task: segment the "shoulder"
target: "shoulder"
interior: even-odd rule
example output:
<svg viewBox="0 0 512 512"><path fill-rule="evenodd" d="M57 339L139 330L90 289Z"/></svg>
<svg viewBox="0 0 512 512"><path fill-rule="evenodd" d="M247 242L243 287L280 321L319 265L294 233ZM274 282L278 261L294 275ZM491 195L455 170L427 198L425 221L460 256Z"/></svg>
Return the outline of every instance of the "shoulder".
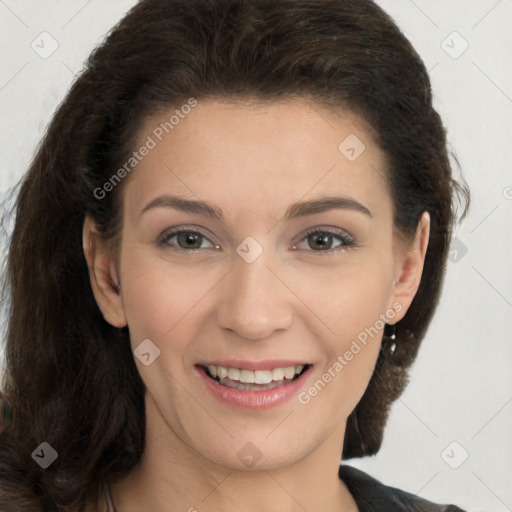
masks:
<svg viewBox="0 0 512 512"><path fill-rule="evenodd" d="M348 465L341 465L339 471L339 477L345 484L351 493L358 506L360 512L367 512L375 510L394 512L464 512L463 510L453 505L441 505L430 502L415 495L390 486L386 486L374 478L360 470Z"/></svg>

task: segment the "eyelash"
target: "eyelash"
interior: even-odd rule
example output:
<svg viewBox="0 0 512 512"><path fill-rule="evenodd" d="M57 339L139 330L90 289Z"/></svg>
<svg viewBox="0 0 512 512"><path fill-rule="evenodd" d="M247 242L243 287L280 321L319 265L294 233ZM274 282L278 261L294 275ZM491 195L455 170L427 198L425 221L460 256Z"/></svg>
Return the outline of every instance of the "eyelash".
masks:
<svg viewBox="0 0 512 512"><path fill-rule="evenodd" d="M354 247L355 247L355 241L351 236L344 232L336 230L317 228L312 228L305 233L299 243L306 239L313 234L326 234L339 239L343 243L340 246L332 249L324 250L308 250L305 252L310 252L317 253L321 255L327 255L346 251ZM160 247L171 247L172 250L189 254L195 254L204 250L205 249L186 249L170 245L170 239L182 233L193 233L201 236L214 245L205 234L195 229L189 228L181 228L168 231L159 236L157 243Z"/></svg>

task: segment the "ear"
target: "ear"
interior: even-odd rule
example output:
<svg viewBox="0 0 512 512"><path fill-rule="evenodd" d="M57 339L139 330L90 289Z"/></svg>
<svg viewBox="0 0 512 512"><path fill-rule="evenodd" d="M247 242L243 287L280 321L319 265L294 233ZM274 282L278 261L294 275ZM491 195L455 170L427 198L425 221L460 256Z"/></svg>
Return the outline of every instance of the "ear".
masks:
<svg viewBox="0 0 512 512"><path fill-rule="evenodd" d="M396 312L392 322L387 323L396 323L404 317L419 287L423 270L425 258L429 240L430 228L430 215L426 210L420 218L414 239L409 243L400 242L395 249L395 278L393 292L389 306L398 302L402 306L401 310Z"/></svg>
<svg viewBox="0 0 512 512"><path fill-rule="evenodd" d="M86 216L83 228L83 248L89 271L90 280L94 296L105 320L113 326L119 328L125 327L127 323L120 291L120 284L112 255L106 248L102 241L94 222L89 216Z"/></svg>

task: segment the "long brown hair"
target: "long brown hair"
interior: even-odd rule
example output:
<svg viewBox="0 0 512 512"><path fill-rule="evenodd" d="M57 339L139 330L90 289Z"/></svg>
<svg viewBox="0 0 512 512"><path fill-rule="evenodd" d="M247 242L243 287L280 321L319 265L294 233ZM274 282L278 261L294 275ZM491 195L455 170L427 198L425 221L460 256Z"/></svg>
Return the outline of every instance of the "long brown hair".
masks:
<svg viewBox="0 0 512 512"><path fill-rule="evenodd" d="M394 204L395 231L408 238L414 235L421 213L428 210L431 218L430 240L420 287L405 317L396 326L395 355L382 351L367 390L348 420L343 456L348 459L378 452L389 407L405 388L408 371L438 303L453 224L455 197L468 204L469 192L452 178L444 126L433 105L430 81L422 60L389 16L370 0L142 0L125 16L90 57L54 117L22 183L15 208L16 220L8 254L5 290L8 313L4 389L15 411L12 428L0 435L0 502L3 511L44 511L82 510L88 497L96 498L101 481L122 478L138 464L144 449L145 429L144 388L131 352L127 328L118 330L104 320L93 297L82 246L82 229L85 215L93 217L106 241L114 247L121 231L122 192L129 176L106 195L97 193L134 151L137 132L148 117L160 111L185 104L188 98L250 98L265 101L302 97L333 109L348 108L367 121L388 161L387 175ZM58 460L44 471L31 458L31 453L44 441L58 452Z"/></svg>

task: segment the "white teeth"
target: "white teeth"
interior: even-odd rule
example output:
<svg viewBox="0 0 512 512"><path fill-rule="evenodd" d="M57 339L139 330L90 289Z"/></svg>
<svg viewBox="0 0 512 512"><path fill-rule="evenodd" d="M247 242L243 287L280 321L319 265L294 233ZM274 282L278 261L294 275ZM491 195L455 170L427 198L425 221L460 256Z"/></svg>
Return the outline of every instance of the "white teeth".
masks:
<svg viewBox="0 0 512 512"><path fill-rule="evenodd" d="M293 367L288 367L284 369L284 375L286 379L293 379L293 378L295 374L295 368Z"/></svg>
<svg viewBox="0 0 512 512"><path fill-rule="evenodd" d="M260 384L262 385L269 384L273 381L292 380L297 375L301 373L304 368L304 365L300 365L288 367L276 368L272 370L259 370L253 371L245 369L229 368L221 366L208 365L209 372L213 377L217 377L221 380L228 378L233 381L238 381L245 384Z"/></svg>
<svg viewBox="0 0 512 512"><path fill-rule="evenodd" d="M226 367L222 367L220 366L215 368L217 368L217 376L219 379L223 379L227 377L228 373L228 369Z"/></svg>
<svg viewBox="0 0 512 512"><path fill-rule="evenodd" d="M271 371L267 370L259 370L254 372L255 376L254 383L257 384L267 384L271 383L273 379L273 375Z"/></svg>
<svg viewBox="0 0 512 512"><path fill-rule="evenodd" d="M232 380L241 380L240 378L241 374L240 370L233 368L229 368L228 370L227 377Z"/></svg>
<svg viewBox="0 0 512 512"><path fill-rule="evenodd" d="M234 380L238 380L243 383L254 383L255 381L255 376L253 371L242 369L244 370L241 370L239 375L239 379L232 379ZM229 374L228 372L228 376L229 378Z"/></svg>
<svg viewBox="0 0 512 512"><path fill-rule="evenodd" d="M277 368L272 371L272 376L273 380L283 380L285 376L285 372L283 368Z"/></svg>

